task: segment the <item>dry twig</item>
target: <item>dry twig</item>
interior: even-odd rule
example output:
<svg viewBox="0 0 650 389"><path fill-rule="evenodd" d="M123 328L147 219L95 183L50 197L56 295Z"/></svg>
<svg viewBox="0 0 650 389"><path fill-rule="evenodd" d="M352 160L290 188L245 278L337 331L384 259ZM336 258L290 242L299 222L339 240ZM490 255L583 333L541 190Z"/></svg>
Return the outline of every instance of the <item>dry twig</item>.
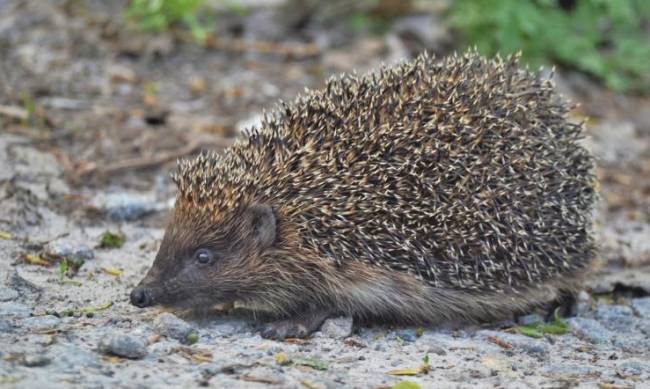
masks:
<svg viewBox="0 0 650 389"><path fill-rule="evenodd" d="M229 139L222 138L216 139L208 139L201 138L192 140L184 146L178 149L159 153L157 155L150 157L126 159L103 167L95 163L90 163L74 172L77 177L83 177L91 174L110 175L119 173L126 170L132 170L150 168L181 158L190 154L203 147L210 146L224 148L232 145L233 141Z"/></svg>

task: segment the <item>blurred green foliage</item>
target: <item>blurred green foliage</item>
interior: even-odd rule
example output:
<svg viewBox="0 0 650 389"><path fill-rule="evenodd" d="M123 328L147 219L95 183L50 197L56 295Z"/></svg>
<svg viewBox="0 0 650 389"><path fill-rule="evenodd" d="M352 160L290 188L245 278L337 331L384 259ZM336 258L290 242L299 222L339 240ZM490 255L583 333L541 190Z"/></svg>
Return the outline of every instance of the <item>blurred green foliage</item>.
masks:
<svg viewBox="0 0 650 389"><path fill-rule="evenodd" d="M147 31L158 32L169 29L172 25L179 22L185 24L190 30L194 38L198 41L204 41L208 32L199 22L196 16L197 9L204 3L204 0L131 0L126 12L127 16L136 22L140 28Z"/></svg>
<svg viewBox="0 0 650 389"><path fill-rule="evenodd" d="M650 19L650 0L455 0L450 5L450 19L453 27L459 29L467 45L476 45L480 52L489 55L497 53L505 54L521 51L525 61L535 66L552 63L579 70L598 78L608 87L616 91L650 92L650 48L648 26Z"/></svg>

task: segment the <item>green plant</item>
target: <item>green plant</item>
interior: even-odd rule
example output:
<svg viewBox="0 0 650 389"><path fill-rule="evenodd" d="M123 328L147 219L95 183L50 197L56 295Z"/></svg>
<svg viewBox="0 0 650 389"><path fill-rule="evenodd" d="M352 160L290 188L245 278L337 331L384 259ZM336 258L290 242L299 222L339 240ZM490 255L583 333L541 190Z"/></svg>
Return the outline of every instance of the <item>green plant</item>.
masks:
<svg viewBox="0 0 650 389"><path fill-rule="evenodd" d="M521 51L524 60L534 66L552 63L582 71L599 79L612 90L644 92L650 91L650 47L648 40L647 24L650 19L650 0L575 0L571 1L547 0L455 0L450 7L450 24L460 31L466 43L477 47L480 52L489 55L497 53L506 54Z"/></svg>
<svg viewBox="0 0 650 389"><path fill-rule="evenodd" d="M80 286L82 284L78 281L71 280L67 278L70 273L76 274L76 273L83 264L84 262L83 260L77 261L70 260L64 257L59 263L59 282L62 284L68 284Z"/></svg>
<svg viewBox="0 0 650 389"><path fill-rule="evenodd" d="M204 41L207 34L207 30L198 20L195 13L205 0L131 0L126 13L128 17L134 20L141 29L149 31L158 32L169 29L173 24L181 22L189 28L194 38L198 41Z"/></svg>
<svg viewBox="0 0 650 389"><path fill-rule="evenodd" d="M121 248L127 238L121 233L115 233L107 230L101 235L100 240L98 246L100 248Z"/></svg>
<svg viewBox="0 0 650 389"><path fill-rule="evenodd" d="M552 322L546 323L542 322L538 322L527 325L516 327L516 331L524 335L535 338L541 338L546 334L561 335L567 333L569 330L569 326L559 315L557 309L554 314L554 318Z"/></svg>
<svg viewBox="0 0 650 389"><path fill-rule="evenodd" d="M390 388L393 389L421 389L421 386L415 382L407 380L402 380L397 383Z"/></svg>

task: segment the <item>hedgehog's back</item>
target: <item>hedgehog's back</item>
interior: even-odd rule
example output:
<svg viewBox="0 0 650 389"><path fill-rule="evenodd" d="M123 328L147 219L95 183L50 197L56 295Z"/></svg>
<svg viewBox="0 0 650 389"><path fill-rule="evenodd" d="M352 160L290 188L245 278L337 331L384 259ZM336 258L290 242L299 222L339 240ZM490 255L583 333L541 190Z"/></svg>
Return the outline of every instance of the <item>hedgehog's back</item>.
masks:
<svg viewBox="0 0 650 389"><path fill-rule="evenodd" d="M576 142L581 135L582 126L566 122L567 105L557 97L550 82L519 68L516 59L487 61L474 53L437 62L422 56L415 62L359 79L348 77L330 81L325 91L313 92L286 107L284 114L267 124L270 134L279 134L284 141L282 148L289 150L282 164L277 164L267 191L299 226L305 245L333 261L363 260L420 275L434 285L478 289L498 289L547 279L557 274L580 271L591 258L590 212L594 198L592 159Z"/></svg>
<svg viewBox="0 0 650 389"><path fill-rule="evenodd" d="M336 263L359 260L416 274L434 286L482 290L521 286L580 271L592 258L593 246L590 234L590 213L594 199L592 159L578 143L583 128L566 120L567 106L556 95L550 82L519 68L516 59L488 61L473 53L438 62L423 56L413 62L361 78L345 77L329 82L325 90L312 92L283 107L245 142L230 151L223 166L231 165L219 175L219 183L249 200L270 202L280 215L297 227L302 247Z"/></svg>

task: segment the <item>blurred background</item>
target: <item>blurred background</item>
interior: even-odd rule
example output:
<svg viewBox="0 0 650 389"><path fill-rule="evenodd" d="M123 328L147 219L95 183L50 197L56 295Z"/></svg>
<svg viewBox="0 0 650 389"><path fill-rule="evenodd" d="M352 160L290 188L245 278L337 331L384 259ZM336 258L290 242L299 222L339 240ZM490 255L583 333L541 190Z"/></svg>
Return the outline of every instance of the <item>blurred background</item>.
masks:
<svg viewBox="0 0 650 389"><path fill-rule="evenodd" d="M168 176L178 158L188 157L204 149L223 149L245 129L258 125L263 111L281 99L290 100L305 88L320 88L328 77L342 72L367 72L380 66L411 58L426 50L440 57L473 46L486 55L522 53L523 62L548 74L553 66L558 89L570 100L580 104L571 114L573 120L586 120L589 137L585 142L597 157L603 203L598 217L603 264L617 270L610 281L592 286L605 293L624 286L638 294L650 292L650 275L634 270L650 264L650 2L643 0L499 0L483 1L365 0L361 1L273 0L143 0L121 1L85 0L0 0L0 127L3 205L0 228L7 236L35 233L45 241L64 232L56 222L93 224L92 217L161 228L175 190Z"/></svg>
<svg viewBox="0 0 650 389"><path fill-rule="evenodd" d="M352 0L0 0L0 345L0 385L11 387L193 387L214 384L218 387L259 387L278 382L284 387L391 387L398 380L385 371L431 363L432 369L408 369L424 387L450 382L451 387L571 387L585 381L602 388L635 387L649 377L650 257L650 0ZM267 343L252 335L249 322L211 321L198 328L154 310L138 310L129 304L128 293L147 271L155 255L176 193L169 176L177 161L207 149L223 150L246 129L259 125L263 110L271 110L280 99L289 101L306 88L321 88L328 77L344 72L363 73L428 52L439 57L464 50L473 46L485 55L522 53L522 62L549 75L554 66L558 91L577 105L569 119L586 122L587 138L584 142L597 158L601 198L596 219L600 269L579 295L569 331L565 323L552 336L497 322L488 332L400 329L362 329L344 342L313 339L311 345ZM310 359L310 366L281 366L285 352L331 361L330 371ZM199 331L198 343L190 348L168 338L180 328ZM352 319L346 319L329 333L352 334ZM539 323L540 316L530 315L516 323ZM519 386L501 385L515 380L525 383Z"/></svg>

